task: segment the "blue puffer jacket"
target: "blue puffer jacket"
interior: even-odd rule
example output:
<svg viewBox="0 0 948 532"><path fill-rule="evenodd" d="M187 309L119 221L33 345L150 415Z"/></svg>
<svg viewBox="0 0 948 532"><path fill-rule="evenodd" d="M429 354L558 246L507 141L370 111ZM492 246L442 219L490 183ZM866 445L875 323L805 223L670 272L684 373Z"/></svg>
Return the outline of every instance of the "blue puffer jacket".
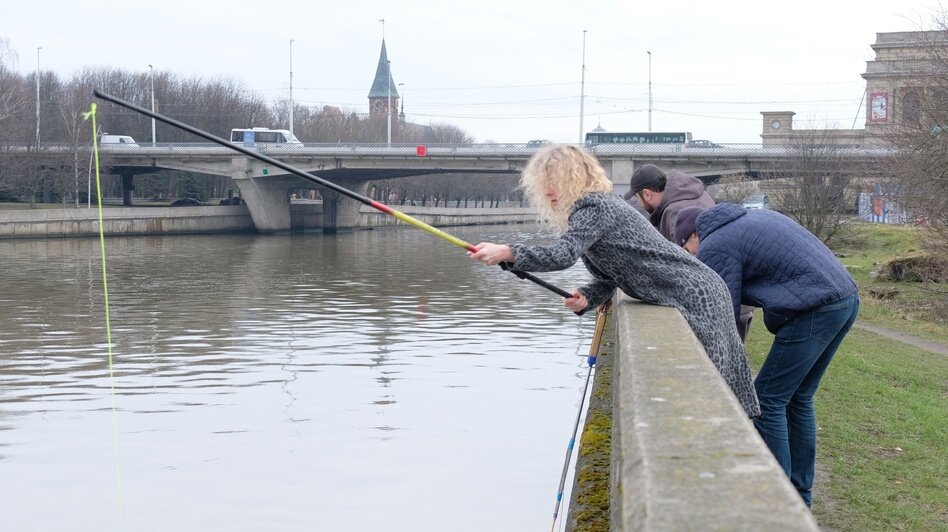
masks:
<svg viewBox="0 0 948 532"><path fill-rule="evenodd" d="M701 213L696 220L696 231L700 242L697 258L717 272L725 281L730 291L736 319L739 314L741 303L763 308L765 325L773 334L795 316L854 294L858 289L850 274L834 255L820 240L788 217L770 210L757 210L749 211L738 205L723 203Z"/></svg>

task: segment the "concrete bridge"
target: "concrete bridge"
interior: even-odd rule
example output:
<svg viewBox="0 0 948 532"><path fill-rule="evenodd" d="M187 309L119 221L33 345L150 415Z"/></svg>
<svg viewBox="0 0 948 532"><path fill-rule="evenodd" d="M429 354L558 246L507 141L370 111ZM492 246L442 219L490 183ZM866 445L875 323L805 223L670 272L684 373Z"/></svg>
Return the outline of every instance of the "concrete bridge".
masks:
<svg viewBox="0 0 948 532"><path fill-rule="evenodd" d="M259 152L364 195L369 181L428 174L473 173L519 173L538 147L521 144L407 145L353 144L308 144L301 146L256 147ZM291 226L288 189L314 187L311 182L224 147L209 143L176 143L151 146L108 145L102 147L102 164L122 176L126 204L130 204L134 175L154 173L156 169L171 169L229 177L234 180L249 208L256 230L266 233L289 230ZM694 148L679 144L602 144L588 147L598 158L620 193L627 190L629 178L637 165L652 163L667 169L678 169L709 182L726 175L767 175L779 170L789 160L797 156L791 147L736 144L704 148ZM353 228L361 203L332 191L323 190L325 227L328 232ZM840 154L861 161L880 157L882 148L850 148Z"/></svg>

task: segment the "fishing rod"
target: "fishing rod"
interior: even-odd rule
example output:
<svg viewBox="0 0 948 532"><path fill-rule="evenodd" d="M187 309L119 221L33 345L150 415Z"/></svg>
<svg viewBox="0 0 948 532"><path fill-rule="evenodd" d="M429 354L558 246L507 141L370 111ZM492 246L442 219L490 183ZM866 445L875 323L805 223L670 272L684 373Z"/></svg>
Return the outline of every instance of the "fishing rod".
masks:
<svg viewBox="0 0 948 532"><path fill-rule="evenodd" d="M386 205L312 174L298 169L281 161L216 136L187 124L123 100L94 88L93 93L96 97L150 117L208 140L222 146L282 169L292 174L318 184L362 203L445 240L457 246L472 252L478 251L474 246L443 231ZM506 262L499 265L502 269L512 273L518 277L532 282L565 298L571 298L572 294L533 275L513 267L511 263Z"/></svg>
<svg viewBox="0 0 948 532"><path fill-rule="evenodd" d="M564 491L565 484L574 447L579 424L582 416L584 402L586 396L591 375L601 345L601 341L605 325L607 309L601 306L597 312L594 334L590 345L588 359L587 357L588 370L580 403L575 422L569 442L558 488L555 507L553 514L553 520L551 532L555 531L556 521L558 517Z"/></svg>

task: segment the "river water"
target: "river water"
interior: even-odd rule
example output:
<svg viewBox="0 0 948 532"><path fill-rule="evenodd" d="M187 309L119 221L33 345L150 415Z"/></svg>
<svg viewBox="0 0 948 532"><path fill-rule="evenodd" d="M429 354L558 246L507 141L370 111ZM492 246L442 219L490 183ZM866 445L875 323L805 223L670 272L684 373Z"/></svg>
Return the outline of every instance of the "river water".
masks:
<svg viewBox="0 0 948 532"><path fill-rule="evenodd" d="M316 234L276 236L236 235L112 238L106 242L112 352L110 371L100 249L98 239L0 240L0 530L269 531L508 531L545 530L550 526L557 485L586 373L585 361L594 317L577 318L562 306L560 297L506 272L470 261L462 250L421 231L403 227L331 236ZM543 241L531 226L485 226L448 230L466 241ZM588 276L580 264L567 271L538 275L570 291Z"/></svg>

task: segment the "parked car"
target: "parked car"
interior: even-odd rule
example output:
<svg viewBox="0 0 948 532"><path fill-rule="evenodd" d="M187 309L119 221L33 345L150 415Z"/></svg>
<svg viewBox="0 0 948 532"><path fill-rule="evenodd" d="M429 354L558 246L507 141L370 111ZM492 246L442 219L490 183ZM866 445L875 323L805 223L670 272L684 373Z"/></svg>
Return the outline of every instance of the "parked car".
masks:
<svg viewBox="0 0 948 532"><path fill-rule="evenodd" d="M757 194L753 195L750 195L745 198L742 204L745 209L753 210L758 209L770 209L769 197L765 195Z"/></svg>
<svg viewBox="0 0 948 532"><path fill-rule="evenodd" d="M546 145L551 144L551 141L543 139L535 139L527 142L527 147L540 147Z"/></svg>
<svg viewBox="0 0 948 532"><path fill-rule="evenodd" d="M722 146L718 144L712 142L708 140L692 140L685 143L685 148L721 148Z"/></svg>
<svg viewBox="0 0 948 532"><path fill-rule="evenodd" d="M171 207L194 206L202 206L203 204L202 202L194 198L181 198L176 200L170 204Z"/></svg>

